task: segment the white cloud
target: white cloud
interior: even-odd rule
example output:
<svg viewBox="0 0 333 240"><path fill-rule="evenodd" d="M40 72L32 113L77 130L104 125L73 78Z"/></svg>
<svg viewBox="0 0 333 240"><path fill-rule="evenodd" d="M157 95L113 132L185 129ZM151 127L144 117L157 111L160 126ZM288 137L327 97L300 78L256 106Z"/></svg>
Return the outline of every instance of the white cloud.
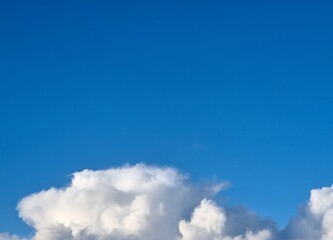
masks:
<svg viewBox="0 0 333 240"><path fill-rule="evenodd" d="M195 187L188 184L186 178L176 170L172 168L162 168L143 165L137 165L100 171L85 170L81 172L74 173L71 184L65 188L59 189L52 188L26 197L18 204L19 216L36 230L35 240L56 239L131 239L154 239L169 240L178 236L178 221L187 214L205 197L212 197L216 192L216 188Z"/></svg>
<svg viewBox="0 0 333 240"><path fill-rule="evenodd" d="M226 224L228 220L225 210L217 206L215 202L211 201L212 200L203 199L200 205L194 211L190 221L188 222L182 220L179 224L179 229L183 237L182 236L181 240L205 240L209 239L214 240L268 240L272 238L271 230L265 229L261 230L256 233L248 230L243 234L235 236L229 236L225 229ZM245 219L243 219L238 223L244 222Z"/></svg>
<svg viewBox="0 0 333 240"><path fill-rule="evenodd" d="M308 205L309 212L313 215L313 219L315 219L320 222L322 235L322 240L332 240L333 238L333 187L325 187L325 188L313 190L311 192L311 196L310 201Z"/></svg>
<svg viewBox="0 0 333 240"><path fill-rule="evenodd" d="M298 216L291 220L289 224L284 232L282 236L289 239L294 239L311 240L315 239L322 240L333 240L333 186L331 187L326 187L319 189L315 189L311 191L310 199L306 206L302 208Z"/></svg>
<svg viewBox="0 0 333 240"><path fill-rule="evenodd" d="M30 195L21 200L18 205L19 215L23 220L34 228L35 233L31 240L177 240L333 240L333 187L312 190L309 202L305 205L297 216L291 220L287 227L281 231L277 230L272 220L259 218L255 213L240 207L230 208L221 207L213 200L215 195L227 185L220 183L203 185L199 186L190 184L186 177L175 169L140 164L133 166L127 166L98 171L88 170L74 173L70 184L63 188L53 188ZM17 236L1 233L0 240L20 240Z"/></svg>
<svg viewBox="0 0 333 240"><path fill-rule="evenodd" d="M47 239L56 240L98 239L128 240L138 239L153 240L157 239L164 240L181 239L192 240L212 238L219 239L223 236L223 230L228 228L226 222L227 215L223 209L218 207L212 200L206 200L212 197L226 185L219 183L215 185L197 186L189 184L187 179L175 169L155 167L140 164L133 166L128 166L100 171L85 170L74 174L70 185L60 189L53 188L26 197L18 204L19 216L36 230L33 240L43 240ZM190 223L183 220L189 217L194 208L195 209ZM246 229L245 236L252 234Z"/></svg>
<svg viewBox="0 0 333 240"><path fill-rule="evenodd" d="M224 212L222 208L217 207L215 203L206 199L203 199L200 205L194 211L190 222L186 222L184 219L179 222L179 230L182 235L182 240L203 240L208 239L217 240L221 239L223 227L226 221L226 217Z"/></svg>

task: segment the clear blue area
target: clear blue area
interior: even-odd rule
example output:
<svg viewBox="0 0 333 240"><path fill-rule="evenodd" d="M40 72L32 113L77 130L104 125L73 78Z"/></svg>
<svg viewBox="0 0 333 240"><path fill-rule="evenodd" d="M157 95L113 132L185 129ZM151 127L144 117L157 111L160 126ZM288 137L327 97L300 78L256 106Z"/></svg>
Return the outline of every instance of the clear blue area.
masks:
<svg viewBox="0 0 333 240"><path fill-rule="evenodd" d="M97 169L139 162L174 166L190 174L193 180L212 179L229 180L233 187L220 195L227 205L241 204L263 215L272 217L282 227L297 210L298 205L308 199L310 189L333 184L333 22L333 1L272 1L266 0L178 1L90 1L84 0L30 1L2 0L0 8L0 230L23 234L29 233L30 229L17 217L16 204L24 195L54 186L61 186L69 181L69 173L87 168Z"/></svg>

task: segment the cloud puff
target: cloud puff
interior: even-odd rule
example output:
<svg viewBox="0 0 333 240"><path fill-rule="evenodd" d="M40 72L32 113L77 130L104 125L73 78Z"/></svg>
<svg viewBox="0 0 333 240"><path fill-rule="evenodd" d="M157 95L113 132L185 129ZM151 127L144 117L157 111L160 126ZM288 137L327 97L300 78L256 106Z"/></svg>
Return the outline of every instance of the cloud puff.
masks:
<svg viewBox="0 0 333 240"><path fill-rule="evenodd" d="M171 168L162 168L137 165L100 171L85 170L81 172L74 173L71 184L65 188L59 189L52 188L46 191L31 195L23 199L18 206L20 217L36 230L35 240L55 239L162 239L169 240L176 237L178 233L178 222L181 217L189 213L204 196L212 197L216 192L216 188L194 187L188 184L185 177L176 170Z"/></svg>
<svg viewBox="0 0 333 240"><path fill-rule="evenodd" d="M297 217L291 220L283 234L282 232L282 237L293 239L311 240L315 239L322 240L333 240L333 186L330 187L325 187L320 189L316 189L312 190L309 202L303 207Z"/></svg>
<svg viewBox="0 0 333 240"><path fill-rule="evenodd" d="M182 236L181 240L205 240L209 239L214 240L267 240L272 238L271 230L265 229L261 230L255 233L250 230L246 230L244 234L233 236L229 236L227 231L225 231L225 227L229 221L225 210L217 206L215 202L211 201L212 200L203 199L198 207L194 211L190 221L188 222L183 220L179 222L179 229L183 237ZM239 219L238 224L245 221L247 223L246 219ZM237 223L232 227L237 227Z"/></svg>
<svg viewBox="0 0 333 240"><path fill-rule="evenodd" d="M291 220L285 229L279 231L272 220L260 218L256 214L241 207L228 208L219 206L213 199L215 195L225 187L225 183L220 183L200 186L191 184L186 177L174 168L151 166L140 164L133 166L127 166L98 171L88 170L74 173L69 185L59 189L53 188L30 195L21 200L18 206L19 216L36 231L31 240L177 240L333 240L333 187L312 190L309 201L301 210L298 215ZM12 236L6 233L1 233L0 240L19 240L18 236Z"/></svg>
<svg viewBox="0 0 333 240"><path fill-rule="evenodd" d="M189 183L186 177L173 168L162 168L140 164L133 166L128 166L99 171L85 170L81 172L74 173L70 185L60 189L53 188L26 197L18 204L19 216L36 230L34 240L94 239L132 240L136 239L151 240L176 240L221 239L227 227L227 215L224 209L219 207L210 199L223 188L224 184L219 183L215 185L205 186L194 186ZM263 240L246 228L244 234L245 239L252 239ZM192 219L188 222L184 220L189 218L193 210Z"/></svg>
<svg viewBox="0 0 333 240"><path fill-rule="evenodd" d="M308 208L312 215L315 220L319 221L321 228L322 235L321 238L323 240L329 240L333 239L333 188L331 187L325 187L325 188L314 190L312 190L311 195L310 201L308 205Z"/></svg>
<svg viewBox="0 0 333 240"><path fill-rule="evenodd" d="M200 205L194 211L191 219L188 223L184 220L179 221L179 230L182 235L182 240L199 240L212 239L216 240L221 239L223 227L226 221L226 217L224 212L222 208L217 207L215 203L206 199L203 199Z"/></svg>

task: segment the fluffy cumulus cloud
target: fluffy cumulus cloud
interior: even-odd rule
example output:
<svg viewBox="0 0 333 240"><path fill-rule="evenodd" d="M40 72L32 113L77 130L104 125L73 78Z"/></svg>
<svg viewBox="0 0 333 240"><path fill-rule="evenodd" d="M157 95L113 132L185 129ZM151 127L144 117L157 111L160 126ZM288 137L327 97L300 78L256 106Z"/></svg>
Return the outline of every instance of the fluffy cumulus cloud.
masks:
<svg viewBox="0 0 333 240"><path fill-rule="evenodd" d="M185 176L173 168L152 166L140 164L133 166L127 166L98 171L86 170L74 173L70 184L62 188L53 188L30 195L21 200L18 205L19 216L35 230L31 240L172 240L333 240L333 187L312 190L310 199L297 216L293 218L285 229L281 230L276 229L274 222L268 219L259 218L256 214L241 207L227 208L218 205L214 197L225 185L221 183L213 185L192 185ZM0 240L19 240L18 236L13 236L6 233L0 233Z"/></svg>
<svg viewBox="0 0 333 240"><path fill-rule="evenodd" d="M87 170L73 174L72 182L69 186L62 189L52 189L28 196L21 201L18 206L20 217L36 230L35 240L55 239L162 239L169 240L178 235L177 220L193 208L202 197L206 195L212 196L214 192L208 188L194 188L187 184L185 177L174 169L168 168L149 167L144 165L137 165L100 171Z"/></svg>
<svg viewBox="0 0 333 240"><path fill-rule="evenodd" d="M203 199L198 207L194 211L191 219L188 223L184 220L179 221L179 229L182 236L182 240L194 240L215 239L213 240L221 239L221 235L226 219L224 211L215 205L213 202L206 199Z"/></svg>
<svg viewBox="0 0 333 240"><path fill-rule="evenodd" d="M296 218L292 219L286 229L282 235L282 237L294 239L311 240L315 239L322 240L333 240L333 186L330 187L326 187L319 189L315 189L311 191L310 199L306 206L302 208L299 214Z"/></svg>
<svg viewBox="0 0 333 240"><path fill-rule="evenodd" d="M225 229L228 218L225 210L217 206L215 202L211 201L212 200L203 199L198 207L194 211L190 221L188 222L183 220L179 222L179 229L182 236L181 240L205 240L209 239L214 240L267 240L272 238L270 230L265 229L261 230L256 233L248 230L244 234L233 236L228 236L227 232ZM245 220L243 218L240 222Z"/></svg>

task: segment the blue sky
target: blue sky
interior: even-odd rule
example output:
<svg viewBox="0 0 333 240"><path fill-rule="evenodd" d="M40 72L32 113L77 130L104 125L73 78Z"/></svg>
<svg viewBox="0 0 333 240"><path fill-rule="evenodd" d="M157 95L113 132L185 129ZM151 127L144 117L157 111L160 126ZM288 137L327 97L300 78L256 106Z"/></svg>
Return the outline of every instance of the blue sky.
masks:
<svg viewBox="0 0 333 240"><path fill-rule="evenodd" d="M143 163L173 166L190 175L193 181L212 179L229 180L233 187L220 194L221 200L230 205L243 205L265 216L270 216L283 226L296 211L297 207L308 198L310 189L332 184L333 130L333 81L332 55L333 51L332 12L333 3L326 1L247 1L243 0L203 1L2 1L0 9L0 173L1 179L0 230L26 234L31 230L17 217L16 204L21 198L31 193L69 182L69 174L86 168L101 169L131 163Z"/></svg>

